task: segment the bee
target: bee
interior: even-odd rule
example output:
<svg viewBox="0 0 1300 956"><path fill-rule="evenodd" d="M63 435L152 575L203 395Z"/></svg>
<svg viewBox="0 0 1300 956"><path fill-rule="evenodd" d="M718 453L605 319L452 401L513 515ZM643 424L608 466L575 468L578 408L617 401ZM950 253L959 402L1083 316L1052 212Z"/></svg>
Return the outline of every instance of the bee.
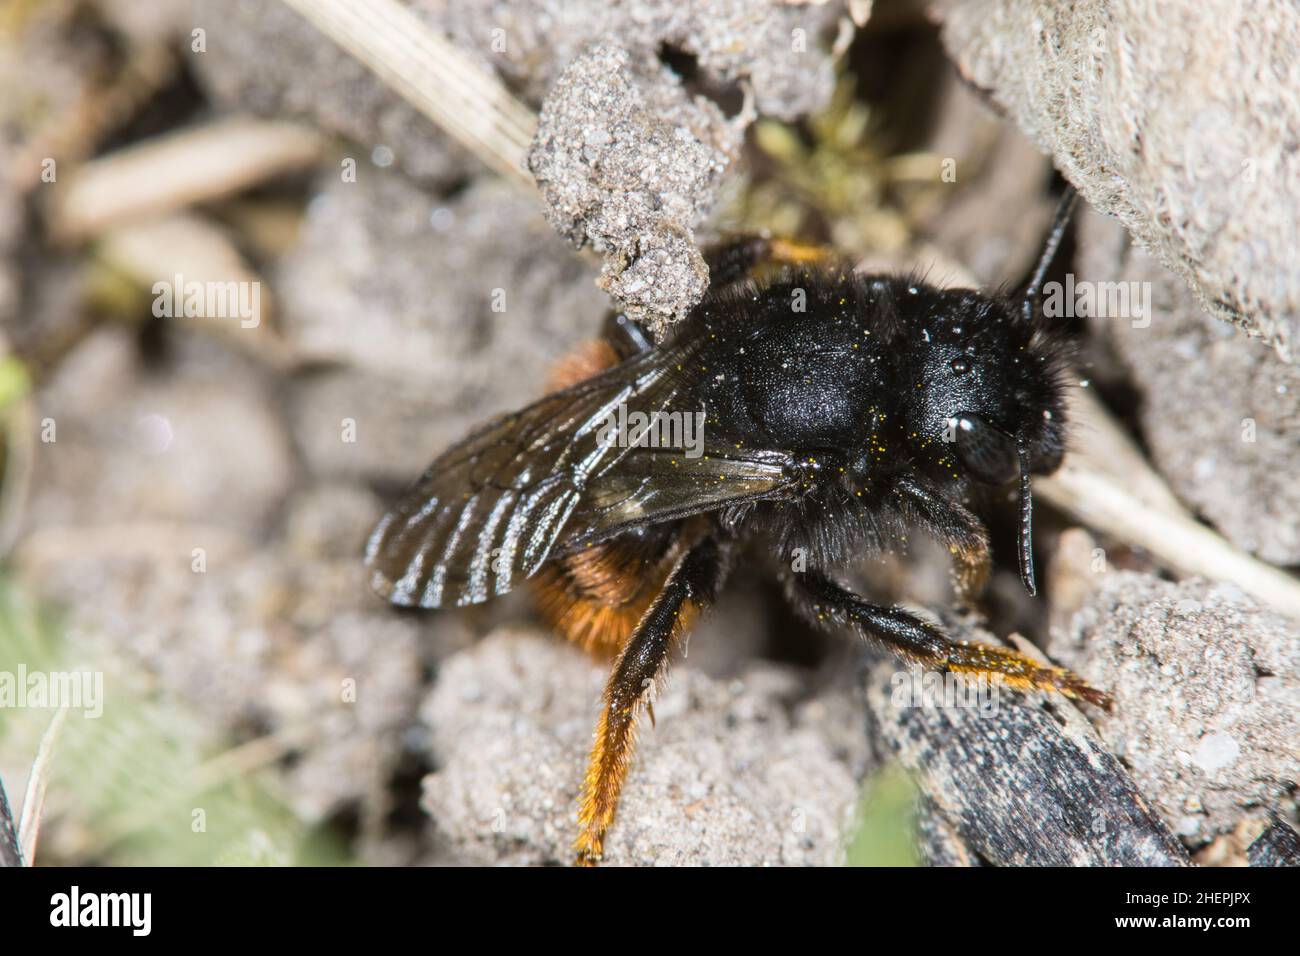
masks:
<svg viewBox="0 0 1300 956"><path fill-rule="evenodd" d="M1072 192L1062 203L1037 266L1020 296L935 287L915 277L859 274L826 250L762 237L736 238L710 252L710 289L697 307L657 345L624 316L611 317L603 337L562 365L554 392L521 410L489 422L437 458L374 529L365 551L373 587L393 605L441 608L479 604L532 582L544 616L568 639L613 661L583 785L574 847L579 865L600 862L634 748L637 719L696 617L713 603L742 547L775 555L786 593L804 617L822 628L849 628L911 662L1053 692L1106 707L1108 698L1073 674L999 647L952 641L939 627L904 608L871 603L836 580L833 569L896 546L914 526L949 546L958 596L968 604L981 592L990 570L989 532L964 502L974 486L1019 482L1019 565L1024 586L1034 595L1031 475L1055 471L1066 448L1063 348L1040 314L1041 287L1074 205Z"/></svg>

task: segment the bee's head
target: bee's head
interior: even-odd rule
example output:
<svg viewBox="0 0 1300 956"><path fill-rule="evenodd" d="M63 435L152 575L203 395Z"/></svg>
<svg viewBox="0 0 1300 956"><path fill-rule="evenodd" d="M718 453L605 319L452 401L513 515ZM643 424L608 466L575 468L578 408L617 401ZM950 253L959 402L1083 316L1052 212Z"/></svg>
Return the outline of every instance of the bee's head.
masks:
<svg viewBox="0 0 1300 956"><path fill-rule="evenodd" d="M943 477L993 486L1020 480L1022 522L1021 535L1022 565L1026 586L1033 592L1032 565L1028 565L1030 498L1030 473L1049 474L1060 465L1065 449L1064 366L1060 344L1034 323L1025 319L1020 302L969 290L931 290L932 301L912 320L922 324L910 332L918 339L912 385L925 397L913 405L912 432L922 438Z"/></svg>
<svg viewBox="0 0 1300 956"><path fill-rule="evenodd" d="M940 455L961 477L985 484L1002 484L1020 475L1022 451L1031 472L1048 475L1060 465L1064 449L1065 426L1062 349L1058 342L1024 319L1015 301L970 290L922 290L923 309L909 319L909 335L914 341L910 384L923 398L912 404L911 429L940 449Z"/></svg>
<svg viewBox="0 0 1300 956"><path fill-rule="evenodd" d="M933 447L936 434L948 447L935 458L948 477L998 486L1019 476L1020 506L1019 552L1022 579L1029 593L1035 593L1031 533L1032 502L1030 474L1049 474L1059 466L1066 450L1062 345L1041 320L1041 294L1045 277L1068 226L1077 197L1073 187L1066 187L1041 255L1019 298L986 295L970 290L937 290L915 282L906 289L912 304L906 314L921 326L908 328L917 365L910 370L925 400L913 403L910 427L925 448Z"/></svg>

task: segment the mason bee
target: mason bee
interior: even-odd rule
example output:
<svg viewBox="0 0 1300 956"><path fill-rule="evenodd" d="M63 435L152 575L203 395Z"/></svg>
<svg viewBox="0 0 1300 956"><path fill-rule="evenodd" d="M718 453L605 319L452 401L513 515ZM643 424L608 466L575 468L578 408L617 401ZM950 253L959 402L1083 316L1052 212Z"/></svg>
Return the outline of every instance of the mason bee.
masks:
<svg viewBox="0 0 1300 956"><path fill-rule="evenodd" d="M863 275L816 248L751 236L726 243L710 254L711 288L704 299L664 342L655 345L626 317L613 317L604 337L562 367L554 392L518 412L490 421L438 458L373 530L365 553L375 589L395 605L437 608L483 603L529 580L536 585L543 613L566 638L613 659L580 803L577 863L599 862L632 755L637 715L696 616L714 601L740 546L757 546L776 556L790 600L815 626L852 628L906 659L931 667L994 677L1014 686L1044 689L1105 706L1108 698L1066 670L1040 664L1004 648L951 641L937 626L904 609L871 603L834 580L831 569L895 545L915 525L948 545L961 599L973 600L989 577L989 533L963 502L973 486L1019 482L1019 562L1024 586L1033 594L1031 474L1051 473L1061 463L1066 443L1062 348L1038 309L1042 281L1069 219L1073 194L1062 203L1037 267L1020 297L936 287L913 277ZM791 554L807 555L804 570L791 570Z"/></svg>

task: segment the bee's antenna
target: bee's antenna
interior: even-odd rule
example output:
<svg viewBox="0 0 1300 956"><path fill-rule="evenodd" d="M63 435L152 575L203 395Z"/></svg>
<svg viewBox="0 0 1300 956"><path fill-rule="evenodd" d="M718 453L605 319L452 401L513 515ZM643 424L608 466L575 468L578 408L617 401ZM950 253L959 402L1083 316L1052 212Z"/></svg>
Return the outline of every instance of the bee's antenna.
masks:
<svg viewBox="0 0 1300 956"><path fill-rule="evenodd" d="M1072 215L1078 196L1077 189L1068 183L1053 218L1052 225L1043 250L1033 273L1023 293L1022 306L1023 314L1027 323L1031 323L1033 319L1046 275L1062 241Z"/></svg>
<svg viewBox="0 0 1300 956"><path fill-rule="evenodd" d="M1024 435L1017 435L1017 447L1019 459L1020 477L1019 499L1020 523L1018 540L1019 564L1022 580L1030 596L1036 596L1036 587L1032 548L1032 503L1029 449Z"/></svg>

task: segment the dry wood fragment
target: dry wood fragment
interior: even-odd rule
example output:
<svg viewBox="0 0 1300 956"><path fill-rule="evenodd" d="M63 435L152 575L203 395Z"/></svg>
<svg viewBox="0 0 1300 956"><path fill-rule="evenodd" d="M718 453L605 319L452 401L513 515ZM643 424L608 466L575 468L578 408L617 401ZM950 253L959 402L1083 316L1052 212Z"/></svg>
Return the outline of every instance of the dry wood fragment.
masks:
<svg viewBox="0 0 1300 956"><path fill-rule="evenodd" d="M69 176L67 183L54 185L49 216L51 233L63 242L82 239L114 226L202 202L231 196L278 174L310 167L320 156L322 140L316 132L295 123L232 117L185 129L126 148L91 161Z"/></svg>
<svg viewBox="0 0 1300 956"><path fill-rule="evenodd" d="M1271 824L1249 847L1246 852L1250 866L1289 867L1300 867L1300 834L1280 820L1274 820Z"/></svg>
<svg viewBox="0 0 1300 956"><path fill-rule="evenodd" d="M1004 866L1187 866L1189 859L1176 837L1147 804L1118 758L1107 752L1085 717L1069 701L1000 688L994 712L962 706L897 706L891 681L899 666L883 660L873 667L866 691L873 732L915 777L928 811L938 817L928 829L946 837L922 843L942 850L938 863L961 865L977 861ZM948 622L959 639L988 639L990 635Z"/></svg>
<svg viewBox="0 0 1300 956"><path fill-rule="evenodd" d="M364 5L348 0L284 0L290 6L356 58L414 106L500 174L531 189L534 183L524 167L524 158L536 128L536 117L528 106L515 98L494 76L425 23L415 13L394 0L369 0Z"/></svg>
<svg viewBox="0 0 1300 956"><path fill-rule="evenodd" d="M225 314L185 315L183 302L171 302L171 317L183 324L220 336L231 344L273 367L286 368L292 363L291 348L275 330L270 286L249 266L224 230L199 215L183 213L162 218L144 220L110 229L101 238L98 251L103 260L154 294L161 293L160 282L170 290L192 288L191 284L220 283L227 310ZM247 317L237 313L234 307L255 304L257 309Z"/></svg>
<svg viewBox="0 0 1300 956"><path fill-rule="evenodd" d="M1089 527L1125 543L1146 550L1178 574L1232 582L1254 598L1285 615L1300 619L1300 580L1236 548L1223 537L1188 514L1106 410L1083 389L1071 389L1070 415L1075 424L1072 449L1058 473L1035 481L1036 495Z"/></svg>

